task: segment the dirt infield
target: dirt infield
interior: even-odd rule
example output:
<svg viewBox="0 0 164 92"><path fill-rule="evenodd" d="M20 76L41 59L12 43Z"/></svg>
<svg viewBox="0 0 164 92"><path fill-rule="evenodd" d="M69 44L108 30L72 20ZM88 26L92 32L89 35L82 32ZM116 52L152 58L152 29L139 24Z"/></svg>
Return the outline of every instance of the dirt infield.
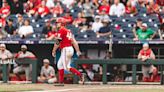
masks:
<svg viewBox="0 0 164 92"><path fill-rule="evenodd" d="M77 84L71 85L71 84L63 86L55 86L52 84L0 84L0 91L3 92L22 92L22 91L26 92L30 91L35 92L164 92L164 86L158 85L75 85Z"/></svg>

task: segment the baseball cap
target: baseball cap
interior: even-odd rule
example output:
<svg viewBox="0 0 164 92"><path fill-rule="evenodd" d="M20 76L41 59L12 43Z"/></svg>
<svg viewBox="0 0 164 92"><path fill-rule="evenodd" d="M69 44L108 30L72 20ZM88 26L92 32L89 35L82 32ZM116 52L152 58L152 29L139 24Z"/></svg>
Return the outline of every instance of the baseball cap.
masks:
<svg viewBox="0 0 164 92"><path fill-rule="evenodd" d="M100 16L96 15L98 16L95 16L95 19L100 19Z"/></svg>
<svg viewBox="0 0 164 92"><path fill-rule="evenodd" d="M142 26L144 27L148 27L146 23L143 23Z"/></svg>
<svg viewBox="0 0 164 92"><path fill-rule="evenodd" d="M6 45L4 44L0 44L0 47L2 47L6 48Z"/></svg>
<svg viewBox="0 0 164 92"><path fill-rule="evenodd" d="M144 43L143 46L144 47L149 47L149 44L148 43Z"/></svg>
<svg viewBox="0 0 164 92"><path fill-rule="evenodd" d="M27 49L27 46L26 45L22 45L21 48L21 49L25 48L23 49Z"/></svg>
<svg viewBox="0 0 164 92"><path fill-rule="evenodd" d="M49 63L51 62L47 59L45 59L44 58L43 63Z"/></svg>

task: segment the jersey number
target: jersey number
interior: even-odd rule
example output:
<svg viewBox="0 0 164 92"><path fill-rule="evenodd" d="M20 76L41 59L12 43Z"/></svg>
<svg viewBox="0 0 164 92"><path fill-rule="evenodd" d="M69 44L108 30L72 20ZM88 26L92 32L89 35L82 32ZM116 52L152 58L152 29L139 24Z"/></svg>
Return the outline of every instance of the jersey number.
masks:
<svg viewBox="0 0 164 92"><path fill-rule="evenodd" d="M67 33L66 37L70 40L72 39L72 33L68 32Z"/></svg>

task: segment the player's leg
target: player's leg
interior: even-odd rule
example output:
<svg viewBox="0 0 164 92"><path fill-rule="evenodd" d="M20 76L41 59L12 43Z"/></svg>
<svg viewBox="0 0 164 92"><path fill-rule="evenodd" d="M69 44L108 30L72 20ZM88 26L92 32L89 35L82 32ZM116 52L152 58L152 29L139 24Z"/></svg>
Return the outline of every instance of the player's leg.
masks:
<svg viewBox="0 0 164 92"><path fill-rule="evenodd" d="M158 75L158 69L153 65L151 65L150 68L150 73L152 73L150 81L151 79L152 83L154 80L155 82L155 80Z"/></svg>
<svg viewBox="0 0 164 92"><path fill-rule="evenodd" d="M150 78L149 77L149 67L142 65L142 71L143 77L142 78L143 82L149 82Z"/></svg>
<svg viewBox="0 0 164 92"><path fill-rule="evenodd" d="M53 83L57 82L57 78L55 76L54 78L48 79L48 83L52 84Z"/></svg>
<svg viewBox="0 0 164 92"><path fill-rule="evenodd" d="M74 51L73 47L67 47L63 49L65 56L64 54L65 58L65 62L63 62L64 64L64 68L65 66L67 70L78 76L81 76L81 73L76 69L70 66L72 57L74 53Z"/></svg>
<svg viewBox="0 0 164 92"><path fill-rule="evenodd" d="M26 81L30 81L31 79L31 74L32 66L30 65L28 66L23 67L25 71L26 79Z"/></svg>
<svg viewBox="0 0 164 92"><path fill-rule="evenodd" d="M80 81L83 85L85 80L84 76L85 75L83 75L76 69L72 67L71 66L71 60L74 53L74 51L73 47L68 47L65 51L66 56L65 54L65 60L64 65L66 66L67 70L78 76L80 79Z"/></svg>
<svg viewBox="0 0 164 92"><path fill-rule="evenodd" d="M46 78L44 77L39 76L37 79L38 79L38 82L40 82L44 83L46 80Z"/></svg>
<svg viewBox="0 0 164 92"><path fill-rule="evenodd" d="M13 73L17 76L18 80L22 81L20 80L22 80L19 73L22 72L23 72L23 70L22 66L16 66L18 67L14 68Z"/></svg>
<svg viewBox="0 0 164 92"><path fill-rule="evenodd" d="M63 83L64 81L64 73L63 60L63 52L61 52L61 55L57 64L58 70L58 75L59 83Z"/></svg>

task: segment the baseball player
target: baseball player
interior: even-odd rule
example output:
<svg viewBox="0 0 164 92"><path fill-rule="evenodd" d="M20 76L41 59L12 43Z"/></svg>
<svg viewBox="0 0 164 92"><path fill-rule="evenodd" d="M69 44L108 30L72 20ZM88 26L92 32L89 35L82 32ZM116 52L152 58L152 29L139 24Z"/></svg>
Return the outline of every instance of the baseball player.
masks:
<svg viewBox="0 0 164 92"><path fill-rule="evenodd" d="M79 76L79 77L81 81L81 83L84 83L84 76L76 69L70 66L71 62L71 59L74 53L74 51L73 47L74 47L76 51L78 56L81 55L81 50L80 52L79 46L77 42L73 36L73 35L70 30L65 28L64 26L64 22L62 20L61 22L57 21L56 23L57 27L58 30L56 39L57 41L54 45L52 52L52 56L54 56L55 58L56 51L59 47L61 51L61 55L57 65L59 71L58 75L59 73L59 84L63 84L64 80L64 70L67 70L78 76Z"/></svg>
<svg viewBox="0 0 164 92"><path fill-rule="evenodd" d="M48 59L44 59L43 62L44 64L41 69L40 76L38 77L38 81L41 82L54 83L58 80L57 79L55 75L55 71L53 67L51 66L50 65L50 61Z"/></svg>
<svg viewBox="0 0 164 92"><path fill-rule="evenodd" d="M142 65L143 80L145 82L153 81L157 78L154 77L157 77L158 73L158 72L157 68L153 65ZM149 59L155 60L155 56L153 52L149 47L149 44L145 43L144 42L143 47L140 51L138 55L138 59L142 61L143 62L145 62ZM149 74L149 73L152 73L151 78Z"/></svg>
<svg viewBox="0 0 164 92"><path fill-rule="evenodd" d="M4 44L0 44L0 60L4 62L8 59L13 58L13 57L12 53L8 50L6 49L6 45ZM2 68L2 64L0 64L0 80L1 78ZM8 74L10 70L10 65L8 65Z"/></svg>
<svg viewBox="0 0 164 92"><path fill-rule="evenodd" d="M20 80L22 80L20 76L21 71L22 72L25 72L26 77L26 81L30 81L31 79L31 77L32 65L22 64L23 65L19 65L14 68L13 73L16 74L17 78ZM18 52L15 56L15 58L20 58L18 59L23 58L21 59L25 58L28 58L33 59L37 57L32 53L33 52L28 51L28 49L26 45L22 45L21 47L21 51Z"/></svg>

